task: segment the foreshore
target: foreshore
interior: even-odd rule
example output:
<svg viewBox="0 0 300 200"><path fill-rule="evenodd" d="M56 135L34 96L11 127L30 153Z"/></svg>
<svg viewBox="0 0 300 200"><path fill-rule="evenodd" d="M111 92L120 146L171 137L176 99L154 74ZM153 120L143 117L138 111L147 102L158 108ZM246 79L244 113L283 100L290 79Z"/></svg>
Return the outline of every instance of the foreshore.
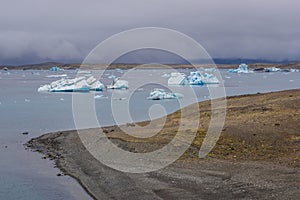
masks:
<svg viewBox="0 0 300 200"><path fill-rule="evenodd" d="M69 131L49 133L37 138L33 139L26 144L30 149L42 153L46 158L53 159L63 174L71 176L77 180L94 199L226 199L298 199L300 195L300 104L300 89L263 94L247 95L227 98L227 112L225 124L220 137L216 145L206 158L198 159L198 153L207 131L211 116L210 101L202 102L198 104L201 111L200 116L201 123L194 141L190 147L176 162L165 168L154 172L140 174L124 173L110 168L96 160L86 149L82 143L76 131ZM119 147L127 151L143 153L152 151L161 148L171 140L178 129L180 121L180 110L168 116L164 128L155 136L145 139L138 139L123 133L119 127L115 126L103 128L108 138ZM91 129L87 132L97 134L97 129ZM191 112L187 120L194 116L191 108ZM150 122L142 122L138 125L145 125ZM123 126L133 126L131 123ZM143 131L147 132L147 127Z"/></svg>

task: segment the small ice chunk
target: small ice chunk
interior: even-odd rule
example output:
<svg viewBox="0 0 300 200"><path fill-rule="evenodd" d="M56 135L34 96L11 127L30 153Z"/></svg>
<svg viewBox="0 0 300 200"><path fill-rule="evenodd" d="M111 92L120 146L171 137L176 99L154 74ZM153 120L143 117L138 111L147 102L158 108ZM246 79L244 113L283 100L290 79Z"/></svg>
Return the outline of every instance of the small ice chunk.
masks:
<svg viewBox="0 0 300 200"><path fill-rule="evenodd" d="M60 101L64 101L64 98L60 98Z"/></svg>
<svg viewBox="0 0 300 200"><path fill-rule="evenodd" d="M109 79L113 79L118 78L114 75L112 75L108 76Z"/></svg>
<svg viewBox="0 0 300 200"><path fill-rule="evenodd" d="M103 95L96 95L95 94L94 99L108 99L108 97Z"/></svg>
<svg viewBox="0 0 300 200"><path fill-rule="evenodd" d="M25 99L25 102L30 102L30 100L29 99Z"/></svg>
<svg viewBox="0 0 300 200"><path fill-rule="evenodd" d="M169 78L170 76L170 75L166 73L161 76L164 78Z"/></svg>

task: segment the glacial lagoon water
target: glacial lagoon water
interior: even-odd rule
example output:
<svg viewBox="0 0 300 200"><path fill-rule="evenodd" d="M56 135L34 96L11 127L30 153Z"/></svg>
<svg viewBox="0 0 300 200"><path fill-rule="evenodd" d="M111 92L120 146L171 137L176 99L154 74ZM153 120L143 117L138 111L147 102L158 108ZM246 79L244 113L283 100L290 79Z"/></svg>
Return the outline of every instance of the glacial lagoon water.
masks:
<svg viewBox="0 0 300 200"><path fill-rule="evenodd" d="M41 85L49 83L58 78L46 78L47 75L55 74L54 72L46 71L29 71L9 71L9 73L1 71L0 78L0 199L43 199L47 200L58 199L91 199L84 191L76 181L71 178L66 176L60 177L55 176L60 171L54 168L52 162L47 160L41 159L42 155L25 150L23 144L32 138L36 137L48 132L63 130L75 129L72 110L72 93L38 93L37 88ZM102 126L111 125L116 123L111 111L111 106L112 102L122 113L124 109L123 103L128 100L130 112L133 119L123 119L122 123L137 121L141 121L149 119L149 108L155 104L159 104L165 108L166 113L171 113L180 108L180 104L175 100L152 101L146 99L152 89L159 86L152 84L143 86L134 92L130 99L126 96L130 91L114 91L110 90L94 93L92 95L102 95L107 98L99 99L95 99L95 108L97 116ZM229 73L225 70L220 70L225 86L227 96L246 94L262 93L266 92L300 88L300 73L283 73L279 72L273 73L235 74ZM207 87L195 86L194 89L197 96L197 101L209 100L209 92ZM171 72L166 69L148 69L143 71L145 75L155 78ZM104 73L103 82L107 84L112 80L108 78L111 75L121 76L126 71L114 70L109 70ZM71 70L62 72L68 74L69 77L75 77L77 72ZM132 77L128 77L129 84L133 84L135 79L143 79L143 77ZM185 86L176 86L178 91L184 93ZM117 98L113 99L116 92L122 98ZM189 73L189 69L182 69L181 72ZM28 132L28 135L23 135L22 132ZM80 94L83 95L90 95L92 94Z"/></svg>

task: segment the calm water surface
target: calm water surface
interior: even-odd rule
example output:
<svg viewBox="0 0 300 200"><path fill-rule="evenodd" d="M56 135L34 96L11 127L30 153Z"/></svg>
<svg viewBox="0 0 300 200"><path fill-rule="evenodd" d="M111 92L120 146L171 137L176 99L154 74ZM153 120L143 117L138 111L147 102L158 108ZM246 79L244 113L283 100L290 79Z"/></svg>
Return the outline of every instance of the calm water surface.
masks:
<svg viewBox="0 0 300 200"><path fill-rule="evenodd" d="M52 167L53 163L47 160L41 159L42 155L24 150L23 144L32 138L36 137L48 132L60 130L75 129L72 111L72 94L68 93L38 93L37 88L41 85L49 83L58 78L47 78L46 76L54 73L47 71L11 71L8 73L2 71L0 75L0 193L0 199L43 199L47 200L60 199L91 199L84 191L76 181L69 177L57 177L56 174L60 171ZM152 101L146 99L151 89L158 86L154 84L142 86L139 90L135 91L131 97L127 97L130 91L110 91L98 92L97 95L102 95L108 98L95 100L95 108L99 122L102 126L115 124L114 118L111 113L111 106L112 102L121 112L128 107L123 106L128 102L132 119L123 119L122 123L145 120L150 118L148 112L150 107L156 104L162 105L167 113L175 112L180 106L177 100ZM225 82L225 88L227 96L264 92L276 91L300 88L300 81L299 77L300 73L266 73L244 74L231 74L221 70L222 77ZM197 101L201 101L209 99L209 90L205 87L194 87L197 97ZM169 70L152 70L141 70L145 76L158 77L170 72ZM102 82L107 84L112 80L107 77L113 74L118 76L122 75L122 71L114 71L105 71ZM143 79L142 75L139 77L128 77L129 84L134 84L136 79ZM76 71L64 71L70 77L76 77ZM180 86L175 87L178 92L184 93L186 87ZM120 97L124 97L125 100L111 99L116 92ZM29 135L23 135L22 132L29 132ZM188 70L180 70L188 74ZM90 94L80 94L83 95L92 95ZM161 115L157 115L153 117L158 117ZM190 98L186 96L183 98Z"/></svg>

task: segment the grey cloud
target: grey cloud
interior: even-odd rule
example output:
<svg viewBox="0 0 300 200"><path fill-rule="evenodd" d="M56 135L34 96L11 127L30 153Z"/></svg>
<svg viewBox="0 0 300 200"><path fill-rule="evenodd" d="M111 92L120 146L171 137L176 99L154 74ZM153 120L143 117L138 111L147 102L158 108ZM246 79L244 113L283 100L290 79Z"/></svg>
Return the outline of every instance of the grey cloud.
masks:
<svg viewBox="0 0 300 200"><path fill-rule="evenodd" d="M25 0L2 0L0 10L0 63L13 63L17 58L19 62L32 62L53 60L62 61L80 61L100 42L112 35L128 29L147 26L153 26L169 28L182 32L193 38L205 47L212 57L231 58L231 57L279 59L300 59L300 25L298 9L300 5L299 0L280 0L276 1L266 0L241 1L237 0L163 0L124 0L120 1L112 0Z"/></svg>

